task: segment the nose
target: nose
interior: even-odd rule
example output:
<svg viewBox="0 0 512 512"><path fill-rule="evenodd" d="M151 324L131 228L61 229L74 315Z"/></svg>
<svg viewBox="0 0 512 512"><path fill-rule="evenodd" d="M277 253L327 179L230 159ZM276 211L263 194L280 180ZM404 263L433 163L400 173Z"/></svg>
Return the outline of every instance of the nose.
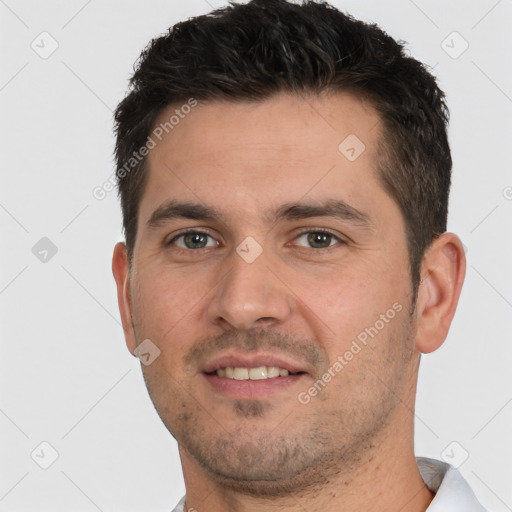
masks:
<svg viewBox="0 0 512 512"><path fill-rule="evenodd" d="M230 260L231 265L216 289L207 308L208 319L213 323L227 330L237 329L244 330L259 328L269 328L284 323L291 315L293 304L292 293L285 283L285 279L280 279L278 267L266 256L265 251L255 260L251 264L246 261L234 250Z"/></svg>

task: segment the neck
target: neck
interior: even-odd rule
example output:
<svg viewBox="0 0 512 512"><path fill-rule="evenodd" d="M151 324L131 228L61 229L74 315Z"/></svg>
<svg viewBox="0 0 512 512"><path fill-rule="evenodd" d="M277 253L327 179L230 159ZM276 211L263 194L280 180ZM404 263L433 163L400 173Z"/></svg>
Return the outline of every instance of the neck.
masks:
<svg viewBox="0 0 512 512"><path fill-rule="evenodd" d="M405 432L398 432L393 426L391 435L376 441L371 452L367 452L357 468L352 467L349 473L344 472L342 467L320 487L306 490L299 495L270 499L249 496L230 490L205 473L180 445L180 451L187 493L185 511L192 510L214 512L255 512L264 509L269 512L276 511L308 510L314 512L358 512L362 510L380 512L425 512L434 496L422 480L414 454L412 429Z"/></svg>

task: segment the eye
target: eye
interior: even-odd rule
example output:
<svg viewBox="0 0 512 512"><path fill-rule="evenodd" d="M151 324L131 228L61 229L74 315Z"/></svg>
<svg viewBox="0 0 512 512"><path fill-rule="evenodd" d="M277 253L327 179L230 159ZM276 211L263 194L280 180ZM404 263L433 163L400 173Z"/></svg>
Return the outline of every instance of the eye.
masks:
<svg viewBox="0 0 512 512"><path fill-rule="evenodd" d="M207 232L191 229L182 232L173 237L166 245L174 245L183 250L194 250L217 246L220 244ZM297 244L300 246L315 249L327 249L336 245L336 242L343 244L347 243L339 237L327 230L321 229L310 230L299 234L294 240L305 240L308 245Z"/></svg>
<svg viewBox="0 0 512 512"><path fill-rule="evenodd" d="M218 242L214 240L208 233L200 231L193 230L189 230L177 235L170 240L166 245L175 245L182 249L202 249L208 247L212 247L218 245ZM213 242L208 245L208 238L211 238ZM181 244L176 242L181 239L183 239Z"/></svg>
<svg viewBox="0 0 512 512"><path fill-rule="evenodd" d="M297 236L296 240L305 239L311 248L316 249L323 249L331 247L334 245L330 243L335 241L345 244L345 242L337 236L330 232L326 230L321 229L317 229L303 232Z"/></svg>

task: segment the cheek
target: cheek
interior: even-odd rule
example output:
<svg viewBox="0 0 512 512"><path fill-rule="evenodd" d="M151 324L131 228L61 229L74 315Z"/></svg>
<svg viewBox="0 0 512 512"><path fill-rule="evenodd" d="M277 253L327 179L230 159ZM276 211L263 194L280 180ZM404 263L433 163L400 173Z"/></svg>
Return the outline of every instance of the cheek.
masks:
<svg viewBox="0 0 512 512"><path fill-rule="evenodd" d="M190 297L191 291L194 287L194 279L187 279L187 275L183 275L180 271L166 267L166 265L158 264L148 265L140 265L144 268L137 274L137 281L138 303L141 309L152 316L158 316L163 312L172 321L187 309L186 297Z"/></svg>
<svg viewBox="0 0 512 512"><path fill-rule="evenodd" d="M350 265L333 267L328 270L309 275L305 273L297 274L293 289L299 299L297 303L301 310L300 315L309 318L319 326L320 332L316 335L324 341L325 347L333 358L342 353L350 347L352 341L358 339L363 340L376 330L380 333L387 331L388 324L394 324L399 311L408 309L409 280L407 276L392 271L384 265L378 266L377 262L369 264L360 262Z"/></svg>
<svg viewBox="0 0 512 512"><path fill-rule="evenodd" d="M389 308L378 321L368 322L363 329L356 328L342 340L338 339L337 346L330 349L331 366L322 378L329 379L332 384L327 385L325 400L332 400L334 410L345 410L350 405L352 411L362 410L375 411L384 404L393 402L396 397L402 396L402 389L408 366L413 356L412 332L407 310L401 309L395 302L395 307Z"/></svg>
<svg viewBox="0 0 512 512"><path fill-rule="evenodd" d="M146 338L151 339L159 348L166 361L172 351L172 367L176 361L185 351L189 342L193 337L193 327L197 328L197 312L201 305L201 299L205 293L204 289L199 289L201 283L192 277L186 278L175 271L153 271L146 269L143 274L138 276L134 301L133 318L140 341Z"/></svg>

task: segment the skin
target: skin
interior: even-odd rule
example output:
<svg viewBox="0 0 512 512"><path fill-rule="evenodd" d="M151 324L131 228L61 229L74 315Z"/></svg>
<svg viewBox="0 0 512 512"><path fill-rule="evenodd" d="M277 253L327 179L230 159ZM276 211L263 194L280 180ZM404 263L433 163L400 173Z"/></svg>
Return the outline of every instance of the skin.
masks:
<svg viewBox="0 0 512 512"><path fill-rule="evenodd" d="M459 237L449 233L439 236L425 253L417 302L414 309L404 221L399 207L378 183L376 149L383 128L372 106L346 93L304 97L283 93L261 102L209 102L197 105L148 155L148 182L141 201L133 265L129 268L124 243L115 246L112 265L127 346L132 355L140 341L150 338L161 354L142 371L151 397L161 419L178 442L187 493L186 510L209 511L304 510L321 511L425 511L433 497L418 473L413 446L414 408L419 357L438 348L445 339L456 308L465 273L465 256ZM201 370L205 362L228 351L276 354L300 364L307 373L294 384L265 398L235 400L210 387ZM287 202L320 201L340 198L367 216L369 222L364 226L347 219L324 217L267 222L262 213ZM306 405L296 398L309 389L351 346L356 337L397 303L402 308ZM170 199L193 201L219 208L224 220L174 219L150 229L146 224L155 209ZM356 134L367 149L351 162L337 148L349 134ZM250 235L264 251L250 264L235 249ZM194 228L211 236L187 241L182 238L169 243L183 228ZM307 239L317 228L329 229L334 237ZM175 104L162 112L162 122L176 109Z"/></svg>

